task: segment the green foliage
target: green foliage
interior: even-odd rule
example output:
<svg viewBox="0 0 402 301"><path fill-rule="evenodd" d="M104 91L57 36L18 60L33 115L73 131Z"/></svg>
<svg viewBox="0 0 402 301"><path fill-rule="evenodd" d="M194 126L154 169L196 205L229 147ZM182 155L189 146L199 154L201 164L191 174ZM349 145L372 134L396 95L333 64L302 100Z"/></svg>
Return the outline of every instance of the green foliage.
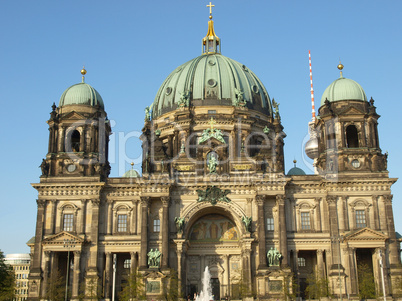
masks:
<svg viewBox="0 0 402 301"><path fill-rule="evenodd" d="M294 274L292 273L284 277L283 290L283 298L285 301L290 300L294 300L295 297L296 299L298 289L298 285L296 279L295 281Z"/></svg>
<svg viewBox="0 0 402 301"><path fill-rule="evenodd" d="M328 278L318 276L314 271L313 273L311 273L307 279L307 286L305 291L306 297L307 295L309 299L319 299L319 300L323 297L328 297L330 296L329 283L327 279Z"/></svg>
<svg viewBox="0 0 402 301"><path fill-rule="evenodd" d="M91 278L87 280L82 283L80 289L79 300L98 300L102 298L102 287L100 281L98 277L91 277Z"/></svg>
<svg viewBox="0 0 402 301"><path fill-rule="evenodd" d="M4 261L4 255L2 251L0 251L0 301L12 300L15 296L15 280L14 273L12 268L7 266Z"/></svg>
<svg viewBox="0 0 402 301"><path fill-rule="evenodd" d="M253 294L252 290L250 288L250 284L251 286L250 280L247 274L247 272L246 270L242 270L241 273L241 277L239 283L239 292L240 298L243 298L252 296Z"/></svg>
<svg viewBox="0 0 402 301"><path fill-rule="evenodd" d="M64 300L65 296L65 277L62 277L60 270L59 270L52 273L51 274L46 283L46 289L44 298L47 300L57 301L61 301Z"/></svg>
<svg viewBox="0 0 402 301"><path fill-rule="evenodd" d="M122 286L122 290L119 294L119 300L123 301L142 300L146 300L145 287L141 274L137 272L132 272L126 276L126 283Z"/></svg>
<svg viewBox="0 0 402 301"><path fill-rule="evenodd" d="M360 264L358 267L359 290L359 295L360 299L372 299L376 298L376 290L373 272L369 265L365 264Z"/></svg>
<svg viewBox="0 0 402 301"><path fill-rule="evenodd" d="M172 269L170 269L170 275L166 279L164 292L163 292L161 297L165 300L170 301L175 301L182 297L181 292L179 287L179 283L178 274L176 270Z"/></svg>

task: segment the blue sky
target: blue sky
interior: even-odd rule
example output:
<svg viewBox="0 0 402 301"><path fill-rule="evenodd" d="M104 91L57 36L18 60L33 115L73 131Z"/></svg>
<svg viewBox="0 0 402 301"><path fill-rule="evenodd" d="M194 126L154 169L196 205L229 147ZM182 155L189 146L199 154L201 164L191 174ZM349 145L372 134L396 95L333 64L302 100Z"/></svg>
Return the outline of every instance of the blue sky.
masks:
<svg viewBox="0 0 402 301"><path fill-rule="evenodd" d="M132 161L138 162L141 149L137 136L143 125L145 107L152 103L159 87L170 72L183 63L201 54L201 39L206 35L209 10L205 0L153 0L149 1L59 0L15 0L0 2L0 31L1 42L0 103L2 107L1 147L0 152L4 168L1 174L0 221L0 249L7 254L30 252L25 243L35 234L37 192L29 184L39 182L40 171L38 167L47 152L48 128L46 123L54 101L57 105L61 95L66 88L81 81L80 70L84 64L87 70L86 82L96 88L102 96L114 132L111 141L112 176L121 176ZM326 87L340 75L336 67L340 58L344 66L344 76L357 81L364 89L368 98L373 97L379 115L379 132L381 149L389 152L388 166L391 177L400 177L402 168L400 130L402 53L401 49L402 1L319 1L215 0L213 12L216 34L222 39L222 54L244 64L261 79L271 97L280 103L280 112L287 137L285 141L285 168L287 172L293 165L293 159L308 173L312 174L302 148L311 116L308 50L312 53L313 75L316 104L318 109L321 96ZM402 233L402 220L398 217L401 211L402 183L398 181L393 187L396 230Z"/></svg>

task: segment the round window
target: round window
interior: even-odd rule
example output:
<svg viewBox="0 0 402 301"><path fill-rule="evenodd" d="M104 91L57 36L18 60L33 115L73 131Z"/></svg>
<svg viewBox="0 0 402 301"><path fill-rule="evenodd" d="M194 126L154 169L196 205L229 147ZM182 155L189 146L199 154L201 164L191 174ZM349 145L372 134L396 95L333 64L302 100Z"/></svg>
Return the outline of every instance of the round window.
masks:
<svg viewBox="0 0 402 301"><path fill-rule="evenodd" d="M355 168L359 168L360 166L360 162L358 161L360 160L354 159L351 163L354 169Z"/></svg>
<svg viewBox="0 0 402 301"><path fill-rule="evenodd" d="M170 95L172 92L172 88L171 87L167 87L166 90L166 95Z"/></svg>
<svg viewBox="0 0 402 301"><path fill-rule="evenodd" d="M252 91L255 93L258 93L259 91L257 85L253 85L252 87Z"/></svg>
<svg viewBox="0 0 402 301"><path fill-rule="evenodd" d="M215 87L217 84L216 80L212 79L209 79L207 82L210 87Z"/></svg>
<svg viewBox="0 0 402 301"><path fill-rule="evenodd" d="M74 172L76 169L76 165L72 164L69 164L67 167L67 171L70 172Z"/></svg>
<svg viewBox="0 0 402 301"><path fill-rule="evenodd" d="M209 65L214 66L216 63L214 61L210 60L208 62Z"/></svg>

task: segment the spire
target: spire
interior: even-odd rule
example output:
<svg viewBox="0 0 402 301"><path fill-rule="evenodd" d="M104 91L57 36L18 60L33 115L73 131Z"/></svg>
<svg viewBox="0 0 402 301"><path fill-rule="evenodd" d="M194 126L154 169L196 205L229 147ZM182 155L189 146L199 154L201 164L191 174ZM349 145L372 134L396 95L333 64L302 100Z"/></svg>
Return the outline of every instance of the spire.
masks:
<svg viewBox="0 0 402 301"><path fill-rule="evenodd" d="M85 76L87 72L85 68L85 66L83 66L83 70L82 68L80 72L82 75L82 83L85 83Z"/></svg>
<svg viewBox="0 0 402 301"><path fill-rule="evenodd" d="M208 30L207 35L203 38L202 43L203 47L202 48L202 53L205 54L216 53L220 53L220 40L216 35L214 31L214 24L212 18L212 7L215 7L210 1L210 4L206 6L210 8L210 14L208 24Z"/></svg>
<svg viewBox="0 0 402 301"><path fill-rule="evenodd" d="M316 116L315 110L314 97L314 93L312 77L312 72L311 57L311 53L309 49L309 63L310 75L311 91L311 95L312 113L312 122L315 122Z"/></svg>

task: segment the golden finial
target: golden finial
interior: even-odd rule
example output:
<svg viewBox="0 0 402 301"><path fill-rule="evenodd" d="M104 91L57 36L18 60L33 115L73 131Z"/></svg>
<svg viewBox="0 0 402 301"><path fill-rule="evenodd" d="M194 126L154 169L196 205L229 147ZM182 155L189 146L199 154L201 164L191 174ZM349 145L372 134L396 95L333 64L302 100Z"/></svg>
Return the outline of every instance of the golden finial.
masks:
<svg viewBox="0 0 402 301"><path fill-rule="evenodd" d="M82 83L86 82L85 81L85 76L87 72L85 68L85 67L84 65L80 72L82 75Z"/></svg>
<svg viewBox="0 0 402 301"><path fill-rule="evenodd" d="M209 5L206 6L209 7L210 11L210 14L209 19L212 19L212 7L215 7L215 5L212 5L211 1L209 4Z"/></svg>
<svg viewBox="0 0 402 301"><path fill-rule="evenodd" d="M340 71L340 76L343 77L343 75L342 71L344 67L344 65L340 62L342 61L340 61L337 67Z"/></svg>
<svg viewBox="0 0 402 301"><path fill-rule="evenodd" d="M295 159L293 160L294 166L295 168L296 166L297 160Z"/></svg>
<svg viewBox="0 0 402 301"><path fill-rule="evenodd" d="M131 165L131 169L133 169L134 163L132 162L129 164Z"/></svg>

